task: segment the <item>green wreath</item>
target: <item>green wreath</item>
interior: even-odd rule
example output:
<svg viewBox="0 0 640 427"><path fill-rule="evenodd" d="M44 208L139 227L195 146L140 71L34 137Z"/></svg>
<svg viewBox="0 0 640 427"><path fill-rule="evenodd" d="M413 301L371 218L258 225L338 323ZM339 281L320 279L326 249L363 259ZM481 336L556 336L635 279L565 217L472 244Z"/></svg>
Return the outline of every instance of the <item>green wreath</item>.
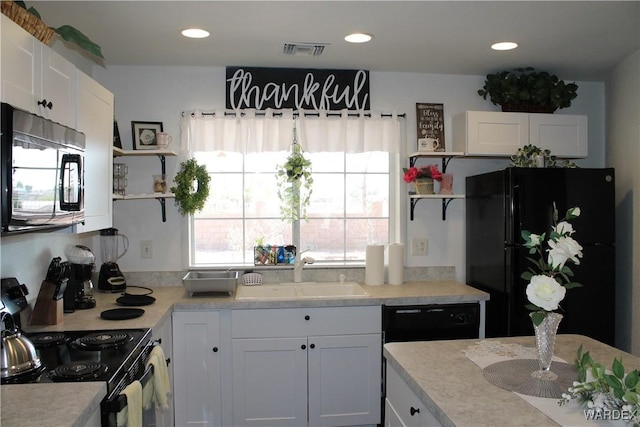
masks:
<svg viewBox="0 0 640 427"><path fill-rule="evenodd" d="M175 175L174 182L178 185L170 189L175 195L175 202L181 215L192 214L203 209L204 205L209 194L209 187L210 177L204 165L198 165L196 160L192 158L181 163L180 171ZM194 180L195 186L196 191L194 191Z"/></svg>

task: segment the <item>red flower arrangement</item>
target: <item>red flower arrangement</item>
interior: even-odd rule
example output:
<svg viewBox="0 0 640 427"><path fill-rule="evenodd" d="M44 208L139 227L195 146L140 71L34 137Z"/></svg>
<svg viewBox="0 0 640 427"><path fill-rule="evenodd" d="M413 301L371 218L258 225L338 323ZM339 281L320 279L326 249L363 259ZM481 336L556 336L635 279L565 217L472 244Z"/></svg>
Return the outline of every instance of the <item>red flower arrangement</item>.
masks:
<svg viewBox="0 0 640 427"><path fill-rule="evenodd" d="M417 167L404 168L404 176L403 178L405 182L410 183L420 178L431 178L437 181L442 181L442 175L437 166L432 164L425 167L415 168Z"/></svg>

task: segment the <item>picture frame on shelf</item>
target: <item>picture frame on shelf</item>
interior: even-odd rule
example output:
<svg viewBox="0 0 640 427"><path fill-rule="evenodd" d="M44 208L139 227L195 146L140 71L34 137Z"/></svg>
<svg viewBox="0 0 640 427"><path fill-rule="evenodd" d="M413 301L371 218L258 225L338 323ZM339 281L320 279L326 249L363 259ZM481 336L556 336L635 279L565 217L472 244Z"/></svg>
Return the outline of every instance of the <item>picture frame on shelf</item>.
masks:
<svg viewBox="0 0 640 427"><path fill-rule="evenodd" d="M444 127L444 106L440 103L416 103L417 142L417 148L419 152L442 152L446 151Z"/></svg>
<svg viewBox="0 0 640 427"><path fill-rule="evenodd" d="M159 148L157 142L157 133L163 132L163 122L151 122L131 121L132 130L133 148L135 150L154 150Z"/></svg>
<svg viewBox="0 0 640 427"><path fill-rule="evenodd" d="M122 149L122 145L117 121L114 117L113 128L114 126L113 133L113 146L117 148Z"/></svg>

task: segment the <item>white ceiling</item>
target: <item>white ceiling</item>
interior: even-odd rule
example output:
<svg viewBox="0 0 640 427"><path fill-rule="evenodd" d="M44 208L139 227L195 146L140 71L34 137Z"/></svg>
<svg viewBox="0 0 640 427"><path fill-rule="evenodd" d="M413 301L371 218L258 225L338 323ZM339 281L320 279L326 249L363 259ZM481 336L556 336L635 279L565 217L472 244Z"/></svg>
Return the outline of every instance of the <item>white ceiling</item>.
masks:
<svg viewBox="0 0 640 427"><path fill-rule="evenodd" d="M540 1L536 2L512 1L226 1L27 1L27 5L35 7L49 26L73 25L102 47L106 67L113 65L250 66L312 68L364 69L380 71L482 75L499 70L527 66L549 71L569 80L604 80L611 69L623 58L640 48L640 1ZM307 42L328 44L321 57L287 56L282 53L284 43ZM193 26L203 27L212 33L208 39L190 40L180 36L180 30ZM375 35L370 43L359 45L346 43L342 38L352 31L362 31ZM517 41L521 47L511 52L495 52L488 49L491 43L503 40Z"/></svg>

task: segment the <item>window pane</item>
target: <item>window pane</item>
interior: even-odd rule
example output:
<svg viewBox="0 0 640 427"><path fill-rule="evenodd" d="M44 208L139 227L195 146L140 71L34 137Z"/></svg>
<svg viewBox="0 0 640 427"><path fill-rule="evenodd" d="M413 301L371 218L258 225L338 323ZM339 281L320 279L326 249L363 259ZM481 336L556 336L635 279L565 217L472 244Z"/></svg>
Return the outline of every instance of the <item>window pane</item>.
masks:
<svg viewBox="0 0 640 427"><path fill-rule="evenodd" d="M210 193L203 210L195 214L195 218L242 218L242 207L243 203L242 198L243 178L241 173L227 173L223 174L215 173L211 173L210 188Z"/></svg>
<svg viewBox="0 0 640 427"><path fill-rule="evenodd" d="M277 190L275 173L249 173L245 175L245 188L244 192L245 198L245 217L250 218L264 217L279 218L280 213L279 208L279 202L277 198Z"/></svg>
<svg viewBox="0 0 640 427"><path fill-rule="evenodd" d="M194 219L193 224L193 233L195 249L193 262L197 264L223 264L238 263L243 257L242 229L244 221L227 219L221 220L204 220Z"/></svg>
<svg viewBox="0 0 640 427"><path fill-rule="evenodd" d="M307 215L309 218L314 217L338 217L342 218L344 215L344 174L325 174L313 173L313 185L310 205L307 210Z"/></svg>
<svg viewBox="0 0 640 427"><path fill-rule="evenodd" d="M261 238L261 243L271 245L287 245L292 244L292 231L291 224L283 222L279 219L266 219L246 220L245 263L254 264L253 255L253 249L258 243Z"/></svg>
<svg viewBox="0 0 640 427"><path fill-rule="evenodd" d="M300 242L293 242L293 224L280 219L280 202L277 196L276 167L284 162L289 152L248 154L216 152L212 153L197 153L198 162L205 165L212 179L210 195L203 210L193 216L191 266L254 265L254 246L260 241L265 244L278 245L294 244L301 250L310 248L309 256L313 256L319 263L364 263L366 244L385 243L389 241L389 155L385 153L346 154L342 153L306 153L312 162L314 184L311 202L307 212L308 221L300 221Z"/></svg>
<svg viewBox="0 0 640 427"><path fill-rule="evenodd" d="M346 178L347 206L347 216L359 216L388 217L389 213L389 192L388 175L376 174L348 174Z"/></svg>
<svg viewBox="0 0 640 427"><path fill-rule="evenodd" d="M356 260L365 261L366 244L386 244L389 240L388 219L354 219L346 221L346 260Z"/></svg>
<svg viewBox="0 0 640 427"><path fill-rule="evenodd" d="M309 255L313 257L316 261L342 261L344 257L344 221L341 219L309 219L311 220L301 222L300 227L301 250L311 249Z"/></svg>

